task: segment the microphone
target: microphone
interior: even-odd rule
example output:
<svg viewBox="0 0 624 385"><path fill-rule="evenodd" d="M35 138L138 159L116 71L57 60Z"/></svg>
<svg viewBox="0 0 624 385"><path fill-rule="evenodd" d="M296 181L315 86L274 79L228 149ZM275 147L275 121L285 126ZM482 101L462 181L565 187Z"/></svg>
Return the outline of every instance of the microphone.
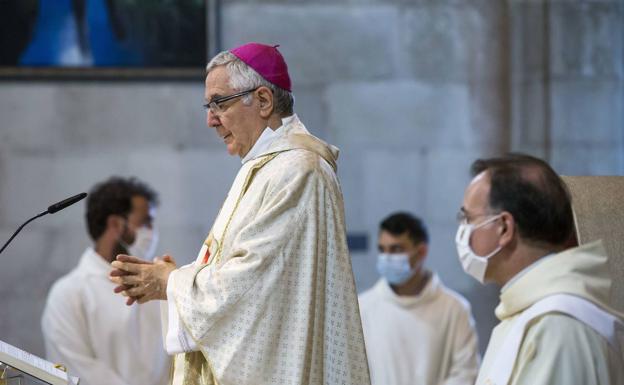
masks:
<svg viewBox="0 0 624 385"><path fill-rule="evenodd" d="M88 195L84 192L68 198L64 200L54 204L48 207L47 213L52 214L64 209L69 206L74 204L83 199Z"/></svg>
<svg viewBox="0 0 624 385"><path fill-rule="evenodd" d="M26 225L32 221L38 218L47 214L52 214L64 209L72 205L85 198L88 194L83 192L83 193L78 194L61 201L49 206L47 210L31 218L21 225L3 246L0 250L0 255L9 244Z"/></svg>

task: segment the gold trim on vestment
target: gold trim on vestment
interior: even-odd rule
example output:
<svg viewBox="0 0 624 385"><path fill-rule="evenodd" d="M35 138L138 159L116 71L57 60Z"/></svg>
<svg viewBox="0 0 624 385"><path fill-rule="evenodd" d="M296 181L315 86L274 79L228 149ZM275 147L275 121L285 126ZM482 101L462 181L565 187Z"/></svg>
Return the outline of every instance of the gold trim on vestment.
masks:
<svg viewBox="0 0 624 385"><path fill-rule="evenodd" d="M247 175L238 198L232 211L230 214L225 226L221 237L221 241L217 245L218 247L215 256L214 261L218 264L220 260L222 253L222 249L225 238L228 228L239 205L253 178L258 170L268 163L270 161L276 157L280 153L273 153L265 157L259 162L253 166Z"/></svg>
<svg viewBox="0 0 624 385"><path fill-rule="evenodd" d="M277 156L280 152L276 152L268 155L252 167L247 175L238 198L224 228L220 243L218 240L217 249L214 258L209 258L208 264L206 266L211 264L214 260L218 265L222 252L222 247L228 228L239 205L244 195L252 181L257 171ZM215 375L215 371L209 359L207 353L191 333L188 333L200 350L208 366L214 385L219 385ZM211 230L204 243L210 248L211 241L215 240ZM179 321L182 323L186 330L190 330L185 323L181 316ZM174 304L179 314L181 314L178 304L174 297ZM186 354L197 353L195 352L188 353L183 353L185 360L185 366L187 366ZM177 357L174 357L174 367L173 371L175 374L175 361Z"/></svg>

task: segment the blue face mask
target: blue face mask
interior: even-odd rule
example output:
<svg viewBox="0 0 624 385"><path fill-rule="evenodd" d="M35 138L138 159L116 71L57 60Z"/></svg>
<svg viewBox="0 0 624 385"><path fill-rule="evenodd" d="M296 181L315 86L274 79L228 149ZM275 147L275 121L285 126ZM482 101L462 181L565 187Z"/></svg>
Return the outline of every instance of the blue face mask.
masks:
<svg viewBox="0 0 624 385"><path fill-rule="evenodd" d="M417 269L411 267L409 261L409 254L393 254L381 253L378 257L376 266L378 273L386 279L390 284L397 285L403 284L411 278Z"/></svg>

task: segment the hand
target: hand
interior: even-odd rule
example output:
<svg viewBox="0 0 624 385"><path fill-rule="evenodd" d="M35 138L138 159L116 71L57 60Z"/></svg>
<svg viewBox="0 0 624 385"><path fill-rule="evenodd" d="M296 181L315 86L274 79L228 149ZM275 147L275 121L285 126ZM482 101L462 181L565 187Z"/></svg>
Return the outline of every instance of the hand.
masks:
<svg viewBox="0 0 624 385"><path fill-rule="evenodd" d="M119 285L113 290L118 293L130 298L126 302L129 306L136 301L142 303L156 299L167 299L166 292L168 278L171 271L175 270L176 266L174 259L168 255L161 258L155 258L153 262L145 261L135 257L124 255L118 255L117 260L112 262L112 267L114 268L109 277L111 281Z"/></svg>
<svg viewBox="0 0 624 385"><path fill-rule="evenodd" d="M142 264L150 264L151 262L141 259L137 257L124 255L123 257L124 261ZM113 269L109 276L112 277L123 276L133 274L126 271L118 269ZM114 293L120 293L129 289L133 287L128 285L120 285L114 288ZM139 299L136 297L128 297L126 304L130 306ZM122 255L120 254L118 257Z"/></svg>

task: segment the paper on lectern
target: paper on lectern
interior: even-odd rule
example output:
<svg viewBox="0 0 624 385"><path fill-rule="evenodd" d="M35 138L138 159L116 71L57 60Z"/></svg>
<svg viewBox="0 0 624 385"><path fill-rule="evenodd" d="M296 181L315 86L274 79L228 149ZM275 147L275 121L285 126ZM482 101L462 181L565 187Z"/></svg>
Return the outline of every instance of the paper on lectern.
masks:
<svg viewBox="0 0 624 385"><path fill-rule="evenodd" d="M52 363L32 354L15 347L5 342L0 340L0 362L4 363L32 376L54 385L76 385L80 382L78 377L68 376L66 372L55 367L55 364Z"/></svg>

